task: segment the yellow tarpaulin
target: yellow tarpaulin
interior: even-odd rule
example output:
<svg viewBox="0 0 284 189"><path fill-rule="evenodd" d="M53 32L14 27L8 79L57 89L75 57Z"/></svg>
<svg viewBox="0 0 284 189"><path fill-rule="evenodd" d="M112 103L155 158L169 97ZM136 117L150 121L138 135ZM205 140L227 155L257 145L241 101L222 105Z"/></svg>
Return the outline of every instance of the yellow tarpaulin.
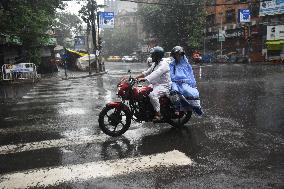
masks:
<svg viewBox="0 0 284 189"><path fill-rule="evenodd" d="M76 54L80 55L81 57L89 55L85 53L81 53L73 50L67 49L69 51Z"/></svg>

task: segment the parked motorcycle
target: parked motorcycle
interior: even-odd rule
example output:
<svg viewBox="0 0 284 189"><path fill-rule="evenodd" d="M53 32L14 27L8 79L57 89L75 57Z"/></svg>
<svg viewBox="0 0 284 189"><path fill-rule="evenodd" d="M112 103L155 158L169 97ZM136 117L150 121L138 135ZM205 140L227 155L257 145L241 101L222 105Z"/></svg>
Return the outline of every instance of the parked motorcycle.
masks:
<svg viewBox="0 0 284 189"><path fill-rule="evenodd" d="M154 109L150 101L149 94L153 89L149 86L144 86L135 79L130 75L129 78L124 78L119 82L117 86L118 90L117 94L121 99L121 101L116 101L108 103L99 114L99 126L102 131L106 134L110 136L115 137L119 136L125 133L129 128L131 124L131 120L138 122L149 122L153 121L155 113ZM168 123L174 127L179 127L183 125L188 122L192 115L192 111L180 112L176 116L175 111L173 104L167 96L160 97L160 109L162 117L161 123Z"/></svg>
<svg viewBox="0 0 284 189"><path fill-rule="evenodd" d="M192 55L192 58L191 58L194 64L201 63L202 63L202 58L201 53L197 52L199 51L194 51Z"/></svg>

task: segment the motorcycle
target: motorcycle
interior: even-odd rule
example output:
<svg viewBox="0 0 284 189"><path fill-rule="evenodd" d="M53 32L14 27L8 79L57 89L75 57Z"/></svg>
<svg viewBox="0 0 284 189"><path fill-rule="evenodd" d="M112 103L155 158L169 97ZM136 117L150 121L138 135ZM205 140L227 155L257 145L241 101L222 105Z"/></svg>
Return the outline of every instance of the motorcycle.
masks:
<svg viewBox="0 0 284 189"><path fill-rule="evenodd" d="M153 107L150 101L149 94L153 90L151 86L144 86L134 78L130 74L129 78L124 78L118 83L117 88L118 88L117 95L122 100L108 103L102 110L99 115L99 120L98 120L100 129L106 134L110 136L115 137L119 136L125 133L129 128L131 124L131 120L142 123L143 122L152 122L155 116L155 112ZM169 97L163 96L159 99L160 105L160 110L162 118L158 123L168 123L174 127L180 127L187 123L190 119L193 111L182 111L178 113L180 114L175 114L175 110L174 106Z"/></svg>
<svg viewBox="0 0 284 189"><path fill-rule="evenodd" d="M192 59L193 63L197 64L198 63L202 63L202 57L200 53L195 51L192 55Z"/></svg>

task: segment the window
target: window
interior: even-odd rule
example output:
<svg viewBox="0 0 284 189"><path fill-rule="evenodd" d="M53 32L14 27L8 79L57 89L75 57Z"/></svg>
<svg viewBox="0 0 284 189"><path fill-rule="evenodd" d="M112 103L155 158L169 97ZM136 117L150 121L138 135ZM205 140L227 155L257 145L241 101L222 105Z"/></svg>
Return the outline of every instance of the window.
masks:
<svg viewBox="0 0 284 189"><path fill-rule="evenodd" d="M259 11L259 4L254 3L252 4L251 4L249 8L251 13L251 17L254 18L254 17L258 17Z"/></svg>
<svg viewBox="0 0 284 189"><path fill-rule="evenodd" d="M229 10L227 10L226 13L226 22L228 23L232 23L236 21L235 18L235 10L233 9Z"/></svg>
<svg viewBox="0 0 284 189"><path fill-rule="evenodd" d="M206 24L208 27L211 26L215 25L215 14L210 14L212 15L208 15L206 18Z"/></svg>

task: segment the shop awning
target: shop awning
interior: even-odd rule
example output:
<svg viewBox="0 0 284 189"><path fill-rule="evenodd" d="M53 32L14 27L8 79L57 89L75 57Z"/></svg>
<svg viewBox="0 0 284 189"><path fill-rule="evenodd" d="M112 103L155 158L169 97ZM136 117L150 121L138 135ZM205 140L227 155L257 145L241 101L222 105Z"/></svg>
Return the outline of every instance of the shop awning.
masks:
<svg viewBox="0 0 284 189"><path fill-rule="evenodd" d="M284 40L274 40L272 41L267 41L266 44L269 45L277 45L284 44Z"/></svg>
<svg viewBox="0 0 284 189"><path fill-rule="evenodd" d="M268 50L281 50L283 45L284 45L284 40L273 40L269 41L266 41L266 43Z"/></svg>

